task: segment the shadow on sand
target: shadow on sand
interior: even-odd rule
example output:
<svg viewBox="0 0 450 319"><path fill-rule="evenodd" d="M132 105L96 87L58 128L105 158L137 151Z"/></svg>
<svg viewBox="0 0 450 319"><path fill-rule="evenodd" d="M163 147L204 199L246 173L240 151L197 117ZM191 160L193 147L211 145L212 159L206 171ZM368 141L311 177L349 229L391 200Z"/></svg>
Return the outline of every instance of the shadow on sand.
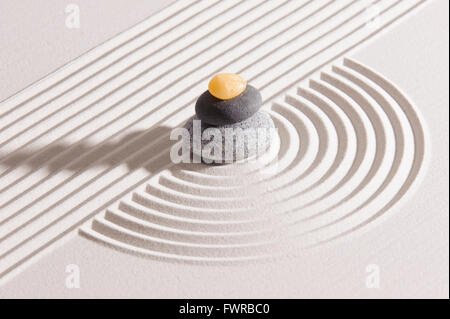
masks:
<svg viewBox="0 0 450 319"><path fill-rule="evenodd" d="M114 142L109 142L99 145L93 145L87 140L75 145L69 145L62 142L50 145L46 147L23 151L19 149L9 154L5 153L0 153L0 165L8 167L8 171L20 166L26 166L30 167L34 170L42 167L47 169L53 173L60 170L83 171L96 166L115 166L125 163L130 170L144 168L153 173L159 172L164 167L170 163L170 147L176 142L169 139L171 128L164 126L159 126L147 130L135 131ZM145 162L154 157L157 157L148 163Z"/></svg>

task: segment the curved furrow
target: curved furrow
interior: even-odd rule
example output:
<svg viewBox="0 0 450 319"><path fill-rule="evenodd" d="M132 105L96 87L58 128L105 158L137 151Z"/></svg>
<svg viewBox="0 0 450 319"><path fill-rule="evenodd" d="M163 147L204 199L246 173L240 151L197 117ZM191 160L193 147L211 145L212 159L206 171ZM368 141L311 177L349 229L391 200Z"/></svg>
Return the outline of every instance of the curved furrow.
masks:
<svg viewBox="0 0 450 319"><path fill-rule="evenodd" d="M110 208L103 216L96 219L89 230L81 230L85 235L135 253L153 256L167 254L170 260L221 262L258 259L297 251L341 236L361 227L401 198L420 171L424 158L417 150L424 152L425 137L421 126L411 127L420 123L417 113L399 91L388 82L357 63L346 59L345 66L334 66L331 73L323 72L320 80L311 80L309 88L298 88L298 94L288 94L283 102L274 102L271 114L276 119L279 129L280 144L277 149L284 155L278 159L289 157L278 172L265 178L257 177L262 167L252 168L243 163L229 166L212 167L201 164L174 166L162 172L129 198L122 200L117 208ZM251 179L251 183L231 183L235 180ZM273 157L264 167L274 165ZM293 145L297 146L294 151L288 149Z"/></svg>
<svg viewBox="0 0 450 319"><path fill-rule="evenodd" d="M315 200L337 185L351 168L356 150L356 129L344 114L337 110L337 119L321 119L325 127L315 132L309 122L313 124L321 104L304 97L293 96L314 111L310 115L299 109L301 115L294 114L285 125L304 122L290 133L299 136L299 146L294 150L288 134L274 144L273 151L260 166L244 163L203 172L200 167L195 168L202 174L191 174L191 185L226 187L217 176L239 175L238 171L248 171L248 195L270 198L263 210L242 208L196 209L162 200L145 193L144 184L156 181L162 172L171 174L169 131L192 116L192 104L205 87L205 81L213 74L228 69L242 74L261 91L265 106L314 73L381 31L419 6L423 1L378 0L371 4L380 7L378 30L367 28L365 14L367 4L360 1L307 1L213 2L203 1L179 2L121 35L110 40L12 98L1 103L2 133L3 151L0 166L0 278L10 272L92 217L135 191L148 197L149 213L154 214L164 223L191 231L192 227L204 232L214 232L214 221L225 221L216 230L233 231L233 221L240 231L270 231L267 223L288 228L284 234L295 233L297 226L288 226L294 221L321 211L292 210L292 208ZM391 170L390 178L379 190L373 203L384 203L388 209L404 196L409 186L402 187L399 195L387 204L389 192L398 191L390 185L412 185L425 159L411 152L409 143L401 152L395 145L396 153L402 156L399 168ZM389 104L405 103L395 89L374 76L375 90L389 88L396 97L386 97ZM405 142L410 143L409 133L419 140L418 153L427 151L420 144L420 134L415 129L405 130ZM403 129L415 121L413 113L397 118ZM354 217L363 218L359 211L343 221L352 229ZM342 107L320 93L319 99L338 109ZM364 186L348 203L356 204L368 186ZM288 103L273 113L273 118L292 108ZM327 200L318 202L316 208L326 209L333 203ZM338 122L344 123L348 140L342 140L343 133ZM351 194L352 190L343 189L335 198ZM351 185L363 175L356 169ZM319 154L307 165L308 154L315 154ZM296 155L303 153L302 145L305 149L302 164ZM279 177L275 175L277 164L282 164ZM361 162L361 170L374 167ZM199 190L190 196L207 196ZM370 203L360 211L369 214ZM247 259L243 256L217 259ZM410 160L413 173L407 171ZM175 176L176 182L185 179ZM114 240L116 246L125 245ZM343 206L337 209L340 215Z"/></svg>
<svg viewBox="0 0 450 319"><path fill-rule="evenodd" d="M239 232L210 232L199 232L167 227L140 219L119 210L111 208L106 211L103 219L127 229L133 232L157 238L176 242L214 244L222 245L226 244L253 243L267 241L267 231Z"/></svg>

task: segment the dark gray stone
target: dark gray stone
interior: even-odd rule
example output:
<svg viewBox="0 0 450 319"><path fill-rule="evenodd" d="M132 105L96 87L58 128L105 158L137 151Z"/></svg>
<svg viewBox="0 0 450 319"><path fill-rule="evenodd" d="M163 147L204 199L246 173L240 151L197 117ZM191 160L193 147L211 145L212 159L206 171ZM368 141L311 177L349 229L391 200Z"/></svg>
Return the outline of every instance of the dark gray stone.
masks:
<svg viewBox="0 0 450 319"><path fill-rule="evenodd" d="M184 126L188 131L191 137L191 150L195 156L201 157L202 161L208 163L223 163L232 162L261 155L269 148L274 130L274 124L269 114L263 111L259 111L249 118L236 124L232 124L217 126L210 125L200 120L200 123L202 137L205 131L214 134L214 131L220 133L222 139L217 139L212 137L208 140L201 139L201 154L196 152L192 143L193 135L193 120L199 120L197 116L192 117ZM218 147L222 150L221 154L211 154L209 150L214 147ZM231 128L233 132L232 139L232 143L226 143L227 132L230 133ZM263 130L258 133L258 128ZM232 153L232 157L228 156Z"/></svg>
<svg viewBox="0 0 450 319"><path fill-rule="evenodd" d="M213 125L228 125L243 121L249 118L258 111L262 104L262 99L258 90L248 84L246 88L241 94L234 98L226 100L222 100L215 97L208 91L205 91L198 99L195 106L195 111L198 118L207 123Z"/></svg>

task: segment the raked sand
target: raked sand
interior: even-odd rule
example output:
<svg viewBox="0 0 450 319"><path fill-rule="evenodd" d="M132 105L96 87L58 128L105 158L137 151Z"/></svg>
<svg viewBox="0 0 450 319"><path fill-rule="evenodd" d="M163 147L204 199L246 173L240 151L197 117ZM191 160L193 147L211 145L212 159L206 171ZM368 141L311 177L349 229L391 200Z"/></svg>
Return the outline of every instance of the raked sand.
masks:
<svg viewBox="0 0 450 319"><path fill-rule="evenodd" d="M3 103L4 108L21 116L16 120L6 111L1 115L11 123L2 129L1 151L9 154L2 162L2 181L11 185L2 192L2 208L0 264L3 280L0 296L95 297L448 297L448 162L448 119L448 48L442 28L446 23L448 5L438 1L427 3L382 1L378 28L364 24L360 4L298 3L298 12L272 1L252 9L253 2L237 3L231 1L218 4L227 13L218 18L238 22L241 12L256 10L278 16L283 26L272 28L259 25L242 33L242 44L251 29L283 45L269 57L252 53L261 64L274 63L268 74L240 59L238 47L229 56L231 65L239 69L262 91L266 111L270 113L280 136L261 162L214 167L197 164L173 165L168 158L170 129L183 123L192 113L191 101L202 89L207 78L189 86L195 77L156 79L154 88L170 84L181 92L178 98L165 105L166 92L149 96L153 85L117 105L130 109L121 115L114 111L107 115L112 102L131 91L125 86L101 102L107 110L81 128L57 137L82 119L75 111L90 108L100 91L73 102L66 95L56 110L39 104L50 96L26 97L27 92ZM288 24L311 14L314 21L320 21L314 10L325 16L338 12L318 29L292 39L270 38L285 27L294 36ZM67 265L76 265L80 271L80 289L66 288ZM365 281L375 265L380 272L381 288L368 289ZM45 124L59 112L69 117L51 130ZM208 20L211 8L199 2L190 7ZM165 67L143 59L142 63L155 70ZM31 132L16 130L26 123L34 126ZM137 49L135 58L145 57L145 47ZM176 41L169 34L160 37L161 41ZM223 47L219 46L208 53L211 58ZM42 108L42 119L30 117ZM299 61L292 51L306 58Z"/></svg>

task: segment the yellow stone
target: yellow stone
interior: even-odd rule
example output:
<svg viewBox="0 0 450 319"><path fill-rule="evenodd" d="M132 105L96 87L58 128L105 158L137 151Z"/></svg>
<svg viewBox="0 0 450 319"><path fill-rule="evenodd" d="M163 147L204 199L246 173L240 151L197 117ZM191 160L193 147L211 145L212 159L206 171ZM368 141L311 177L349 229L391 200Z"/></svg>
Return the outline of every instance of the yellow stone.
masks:
<svg viewBox="0 0 450 319"><path fill-rule="evenodd" d="M210 81L208 87L210 93L215 97L222 100L232 99L242 93L246 88L246 82L243 78L236 74L230 73L221 73L214 76Z"/></svg>

